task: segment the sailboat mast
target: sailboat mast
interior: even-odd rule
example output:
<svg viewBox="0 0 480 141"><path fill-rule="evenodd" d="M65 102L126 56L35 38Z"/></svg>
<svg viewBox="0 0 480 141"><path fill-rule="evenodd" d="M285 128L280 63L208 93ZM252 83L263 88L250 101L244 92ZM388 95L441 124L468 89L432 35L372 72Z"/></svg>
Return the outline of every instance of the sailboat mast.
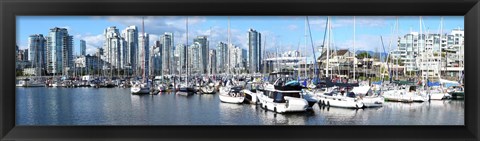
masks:
<svg viewBox="0 0 480 141"><path fill-rule="evenodd" d="M326 77L330 76L329 75L329 59L330 55L329 51L330 52L329 48L330 44L330 16L328 16L327 19L327 36L328 36L326 45L327 47L327 51L326 49L327 55L326 70Z"/></svg>
<svg viewBox="0 0 480 141"><path fill-rule="evenodd" d="M142 70L143 68L142 74L143 80L145 83L145 58L146 52L145 45L145 41L146 37L145 39L144 23L144 17L142 17L142 49L143 47L142 55L141 60L142 58Z"/></svg>
<svg viewBox="0 0 480 141"><path fill-rule="evenodd" d="M305 57L304 68L305 68L304 71L304 79L308 78L307 77L307 17L305 17L305 24L304 29L305 27L304 31L305 30L304 32L305 36L304 34L305 42L304 41L305 46L304 48L305 50L304 49L305 54L304 52ZM316 60L315 58L314 60Z"/></svg>
<svg viewBox="0 0 480 141"><path fill-rule="evenodd" d="M228 54L230 54L230 46L231 42L230 35L230 17L228 17L228 44L227 46ZM231 65L230 61L230 57L226 57L228 58L228 62L227 64L228 68L227 66L228 71L227 71L228 73L226 74L230 74L230 66L231 68L230 63Z"/></svg>
<svg viewBox="0 0 480 141"><path fill-rule="evenodd" d="M353 51L354 55L353 60L353 81L357 80L356 79L356 45L355 47L356 39L356 18L354 15L353 20Z"/></svg>
<svg viewBox="0 0 480 141"><path fill-rule="evenodd" d="M439 59L437 60L439 61L438 64L438 69L440 72L438 75L439 80L441 79L441 57L443 52L442 51L442 42L443 26L443 15L441 18L440 26L439 45L440 54L438 56Z"/></svg>
<svg viewBox="0 0 480 141"><path fill-rule="evenodd" d="M189 71L188 66L189 66L188 63L189 62L188 57L189 56L188 53L188 32L189 34L188 29L188 15L186 18L186 48L185 46L186 54L186 64L185 62L186 70L186 79L185 79L188 86L188 74L189 72L188 69Z"/></svg>

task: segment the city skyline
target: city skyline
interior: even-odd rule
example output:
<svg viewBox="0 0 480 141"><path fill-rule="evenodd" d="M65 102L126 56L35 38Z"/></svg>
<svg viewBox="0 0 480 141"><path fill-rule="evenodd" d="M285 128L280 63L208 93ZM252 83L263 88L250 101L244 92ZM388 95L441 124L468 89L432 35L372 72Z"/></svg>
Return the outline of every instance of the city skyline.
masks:
<svg viewBox="0 0 480 141"><path fill-rule="evenodd" d="M39 34L48 35L48 29L55 27L63 27L69 30L69 34L73 36L73 41L74 55L80 54L80 40L85 40L87 45L86 54L92 54L97 51L95 47L103 47L104 40L103 30L111 26L116 26L120 29L124 29L131 25L135 25L141 32L141 16L71 16L67 17L61 16L19 16L17 19L17 43L20 49L26 49L28 45L28 36L35 34ZM248 31L251 27L261 33L266 42L265 49L272 52L274 48L280 46L280 50L296 50L300 47L301 51L305 46L305 16L280 16L276 17L268 16L233 16L231 19L231 32L232 37L231 42L243 49L248 49ZM356 16L356 46L357 50L367 50L372 51L381 47L380 36L384 36L384 43L388 41L392 36L392 29L396 20L396 16ZM193 44L193 39L198 36L207 36L210 43L210 49L220 41L227 42L227 36L228 16L189 16L189 45ZM174 44L185 43L185 16L169 16L165 17L157 16L147 16L145 19L145 32L149 34L150 38L149 44L152 45L156 41L166 32L170 32L174 34L175 41ZM338 48L346 48L351 49L353 41L353 16L333 16L332 21L333 30L332 34L334 43ZM323 40L324 29L326 20L326 16L309 16L309 20L314 46L319 46ZM412 16L406 17L402 16L397 18L399 19L399 30L398 37L411 32L419 32L419 16ZM463 16L444 16L443 32L447 33L456 28L464 29ZM427 16L422 18L424 23L423 33L438 33L440 25L440 16ZM307 50L311 50L310 38L307 38Z"/></svg>

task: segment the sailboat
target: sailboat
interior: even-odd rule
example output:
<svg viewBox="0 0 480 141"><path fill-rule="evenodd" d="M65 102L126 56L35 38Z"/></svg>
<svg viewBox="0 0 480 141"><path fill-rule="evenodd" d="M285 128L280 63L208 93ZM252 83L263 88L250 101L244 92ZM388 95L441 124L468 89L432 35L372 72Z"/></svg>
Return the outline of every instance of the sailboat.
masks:
<svg viewBox="0 0 480 141"><path fill-rule="evenodd" d="M338 84L330 84L331 85L335 86L336 85L341 85L339 86L345 85L342 87L346 87L346 89L338 88L330 88L325 91L318 94L316 94L316 96L319 101L319 105L323 105L335 107L348 108L363 108L364 106L362 99L358 97L352 92L348 92L348 88L353 86L353 84L342 84L336 83ZM327 82L327 86L328 88L329 83L332 83L329 76L329 69L330 47L331 41L330 43L331 37L331 21L329 16L327 19L327 27L326 25L327 30L325 31L328 38L325 44L327 48L326 53L327 51L326 73Z"/></svg>
<svg viewBox="0 0 480 141"><path fill-rule="evenodd" d="M186 75L185 82L180 84L178 92L176 94L184 96L188 96L192 95L195 92L193 87L191 87L188 83L188 78L189 80L188 73L188 63L186 63L185 62L186 70ZM187 15L186 22L186 33L187 31L186 40L186 48L183 49L185 49L184 52L185 53L187 54L185 60L188 62L188 17Z"/></svg>
<svg viewBox="0 0 480 141"><path fill-rule="evenodd" d="M145 43L145 37L146 35L144 29L144 20L142 16L142 31L143 37L142 35L143 40L142 41L143 43L142 48L144 48L142 54L142 60L143 78L143 82L135 82L131 88L131 93L134 94L149 94L150 92L150 90L151 86L149 82L148 84L148 74L146 74L145 63L145 50L146 52Z"/></svg>
<svg viewBox="0 0 480 141"><path fill-rule="evenodd" d="M242 104L245 99L245 94L241 92L242 88L240 87L238 87L238 83L235 83L234 78L230 78L223 86L219 88L219 97L221 102L230 103L240 104L241 102ZM231 42L230 33L230 17L228 20L228 45L226 46L230 46ZM228 69L230 73L230 68L228 68Z"/></svg>

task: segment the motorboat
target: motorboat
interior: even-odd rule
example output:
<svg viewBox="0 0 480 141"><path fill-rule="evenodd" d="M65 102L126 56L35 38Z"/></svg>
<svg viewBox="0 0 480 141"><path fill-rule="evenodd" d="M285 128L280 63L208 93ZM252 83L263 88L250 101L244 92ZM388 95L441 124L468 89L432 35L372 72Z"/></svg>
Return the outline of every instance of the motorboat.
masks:
<svg viewBox="0 0 480 141"><path fill-rule="evenodd" d="M463 99L465 95L464 88L461 86L452 86L447 89L447 93L451 95L452 97L452 99Z"/></svg>
<svg viewBox="0 0 480 141"><path fill-rule="evenodd" d="M284 78L279 78L272 84L267 83L263 85L263 89L259 89L260 93L258 96L258 98L261 104L262 108L279 113L296 112L302 112L306 111L309 106L308 102L302 97L302 88L299 83L289 82L284 84L285 81Z"/></svg>
<svg viewBox="0 0 480 141"><path fill-rule="evenodd" d="M240 92L243 93L245 96L245 102L251 104L260 104L258 97L257 90L255 82L247 82L247 84L246 84L244 89Z"/></svg>

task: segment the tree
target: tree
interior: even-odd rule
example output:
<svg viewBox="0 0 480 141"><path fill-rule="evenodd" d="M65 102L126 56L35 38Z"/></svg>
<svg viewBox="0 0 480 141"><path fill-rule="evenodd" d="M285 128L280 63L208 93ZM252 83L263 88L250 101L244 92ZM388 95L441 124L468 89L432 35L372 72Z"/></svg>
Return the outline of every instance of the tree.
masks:
<svg viewBox="0 0 480 141"><path fill-rule="evenodd" d="M364 52L357 54L357 56L358 59L368 58L372 58L372 56L367 52Z"/></svg>

